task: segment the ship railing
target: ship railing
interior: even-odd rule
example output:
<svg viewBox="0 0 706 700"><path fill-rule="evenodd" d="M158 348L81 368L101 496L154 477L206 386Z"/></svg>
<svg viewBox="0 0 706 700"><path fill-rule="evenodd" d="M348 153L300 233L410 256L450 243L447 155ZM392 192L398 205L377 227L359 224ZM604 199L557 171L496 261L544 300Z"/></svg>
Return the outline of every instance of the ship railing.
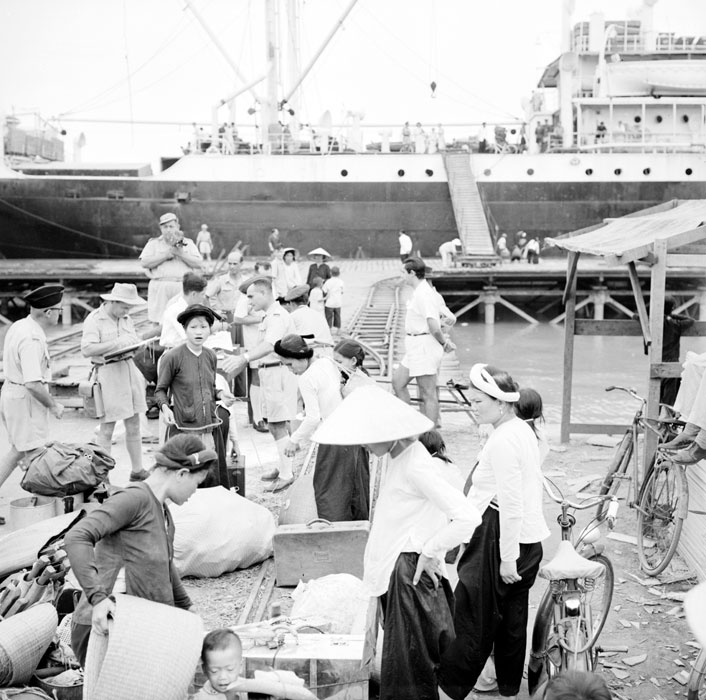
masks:
<svg viewBox="0 0 706 700"><path fill-rule="evenodd" d="M706 35L688 36L678 36L673 33L655 32L644 32L639 34L625 33L608 39L605 45L605 51L607 55L618 53L628 54L633 53L706 53ZM577 37L573 37L572 47L575 52L583 54L597 52L590 50L589 36L584 35Z"/></svg>
<svg viewBox="0 0 706 700"><path fill-rule="evenodd" d="M643 152L647 153L662 152L668 153L689 152L697 152L706 151L706 140L677 141L657 139L652 140L638 141L602 141L598 143L582 143L579 148L580 151L605 152L609 153L618 152Z"/></svg>

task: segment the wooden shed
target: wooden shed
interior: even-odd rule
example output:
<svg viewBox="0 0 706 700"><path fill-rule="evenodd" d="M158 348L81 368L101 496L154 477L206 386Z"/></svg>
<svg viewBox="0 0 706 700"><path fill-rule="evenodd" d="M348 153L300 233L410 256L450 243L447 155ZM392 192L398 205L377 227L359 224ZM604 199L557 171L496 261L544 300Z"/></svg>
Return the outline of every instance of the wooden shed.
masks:
<svg viewBox="0 0 706 700"><path fill-rule="evenodd" d="M673 200L666 203L559 238L548 239L547 243L568 251L567 281L564 296L566 309L561 433L561 441L568 441L572 433L614 433L620 431L622 426L598 424L580 424L571 422L574 339L576 335L641 335L649 353L649 384L646 414L648 418L658 418L661 378L680 376L681 363L662 363L664 301L667 273L675 268L696 268L703 271L703 286L693 292L690 299L679 308L695 307L698 320L687 333L700 336L706 335L706 200ZM576 318L576 270L580 254L599 256L612 264L626 264L636 305L638 320L584 320ZM706 460L687 468L690 516L686 519L680 543L680 552L702 580L706 578ZM650 307L648 312L637 271L637 265L650 265ZM656 446L654 436L647 434L643 458L650 460Z"/></svg>

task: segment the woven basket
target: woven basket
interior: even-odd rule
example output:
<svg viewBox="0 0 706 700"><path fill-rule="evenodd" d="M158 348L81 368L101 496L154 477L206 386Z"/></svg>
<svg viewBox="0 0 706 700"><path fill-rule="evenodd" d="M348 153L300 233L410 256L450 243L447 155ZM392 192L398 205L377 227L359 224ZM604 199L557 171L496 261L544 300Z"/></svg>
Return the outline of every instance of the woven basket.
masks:
<svg viewBox="0 0 706 700"><path fill-rule="evenodd" d="M181 700L185 698L197 665L204 633L201 619L198 615L169 606L126 595L117 595L114 619L109 625L109 635L102 635L92 632L89 639L84 678L84 700L135 700L140 697L155 700Z"/></svg>
<svg viewBox="0 0 706 700"><path fill-rule="evenodd" d="M4 686L20 685L28 682L57 630L58 618L55 608L49 602L32 607L5 620L0 623L0 661L5 668L0 667L0 680ZM3 661L3 651L7 661Z"/></svg>

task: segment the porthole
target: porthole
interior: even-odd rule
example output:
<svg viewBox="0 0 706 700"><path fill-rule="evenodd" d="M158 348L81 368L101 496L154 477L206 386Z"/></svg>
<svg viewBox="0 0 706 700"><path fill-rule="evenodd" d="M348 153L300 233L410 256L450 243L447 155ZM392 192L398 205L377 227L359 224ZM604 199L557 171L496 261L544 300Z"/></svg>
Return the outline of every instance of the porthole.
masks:
<svg viewBox="0 0 706 700"><path fill-rule="evenodd" d="M685 170L685 174L688 176L691 176L693 172L692 168L688 168Z"/></svg>
<svg viewBox="0 0 706 700"><path fill-rule="evenodd" d="M648 167L646 168L644 168L642 172L643 172L644 175L648 175L651 173L651 169Z"/></svg>
<svg viewBox="0 0 706 700"><path fill-rule="evenodd" d="M426 168L425 173L428 177L432 177L434 175L434 171L431 169L427 169Z"/></svg>
<svg viewBox="0 0 706 700"><path fill-rule="evenodd" d="M533 172L535 172L533 168L529 168L528 170L527 168L527 174L531 176L535 173Z"/></svg>
<svg viewBox="0 0 706 700"><path fill-rule="evenodd" d="M586 175L591 176L593 173L593 169L591 168L587 168L585 171L585 173Z"/></svg>
<svg viewBox="0 0 706 700"><path fill-rule="evenodd" d="M682 114L682 121L686 123L690 122L689 121L689 116L688 114L684 114L683 116Z"/></svg>
<svg viewBox="0 0 706 700"><path fill-rule="evenodd" d="M347 169L343 169L340 174L344 177L347 177L348 173Z"/></svg>
<svg viewBox="0 0 706 700"><path fill-rule="evenodd" d="M401 169L397 171L397 173L399 177L403 177L405 175L405 171L402 169Z"/></svg>
<svg viewBox="0 0 706 700"><path fill-rule="evenodd" d="M614 170L614 174L617 176L621 175L622 171L622 169L621 168L617 168Z"/></svg>
<svg viewBox="0 0 706 700"><path fill-rule="evenodd" d="M490 176L491 174L491 170L489 169L485 169L483 172L484 175L486 176Z"/></svg>
<svg viewBox="0 0 706 700"><path fill-rule="evenodd" d="M662 123L663 119L662 115L657 115L656 118L656 122L658 123Z"/></svg>
<svg viewBox="0 0 706 700"><path fill-rule="evenodd" d="M641 116L638 115L634 117L634 122L636 123L640 123L641 121Z"/></svg>

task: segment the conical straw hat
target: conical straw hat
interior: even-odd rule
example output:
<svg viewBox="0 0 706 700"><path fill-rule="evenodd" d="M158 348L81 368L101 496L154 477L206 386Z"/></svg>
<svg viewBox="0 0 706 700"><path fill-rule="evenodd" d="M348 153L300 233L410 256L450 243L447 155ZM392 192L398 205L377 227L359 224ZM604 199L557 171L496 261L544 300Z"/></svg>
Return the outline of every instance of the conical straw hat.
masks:
<svg viewBox="0 0 706 700"><path fill-rule="evenodd" d="M22 685L28 682L53 638L58 626L57 610L49 603L43 603L32 607L0 622L0 686Z"/></svg>
<svg viewBox="0 0 706 700"><path fill-rule="evenodd" d="M370 444L397 440L419 435L433 428L434 422L410 406L374 384L368 384L354 390L333 412L322 424L311 438L315 441L324 444L347 445Z"/></svg>
<svg viewBox="0 0 706 700"><path fill-rule="evenodd" d="M706 646L706 583L701 583L690 590L685 597L684 605L687 621L694 635L702 646Z"/></svg>
<svg viewBox="0 0 706 700"><path fill-rule="evenodd" d="M155 700L173 700L186 697L197 666L204 632L201 619L198 615L170 606L127 595L117 595L114 620L109 623L109 635L101 635L93 631L90 635L85 668L84 685L84 700L135 700L140 697Z"/></svg>
<svg viewBox="0 0 706 700"><path fill-rule="evenodd" d="M330 259L332 256L329 252L324 249L320 247L313 250L308 253L308 256L311 256L320 255Z"/></svg>

